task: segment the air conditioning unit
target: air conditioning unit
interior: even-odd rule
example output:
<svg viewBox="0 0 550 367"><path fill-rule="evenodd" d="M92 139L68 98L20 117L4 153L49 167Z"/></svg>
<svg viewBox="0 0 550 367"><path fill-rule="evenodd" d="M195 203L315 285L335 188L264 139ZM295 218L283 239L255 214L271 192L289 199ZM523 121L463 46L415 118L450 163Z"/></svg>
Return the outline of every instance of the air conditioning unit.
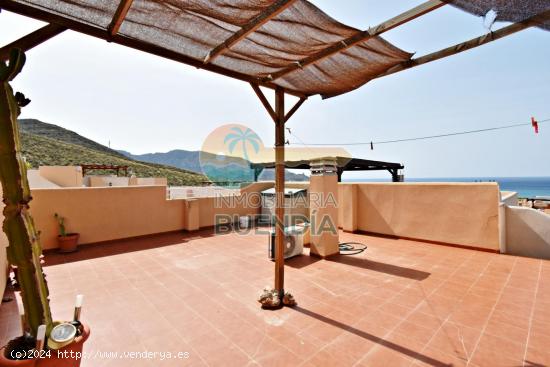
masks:
<svg viewBox="0 0 550 367"><path fill-rule="evenodd" d="M303 228L293 226L285 228L284 247L284 258L286 259L303 254ZM275 259L275 229L271 229L269 239L268 254L270 259L273 260Z"/></svg>

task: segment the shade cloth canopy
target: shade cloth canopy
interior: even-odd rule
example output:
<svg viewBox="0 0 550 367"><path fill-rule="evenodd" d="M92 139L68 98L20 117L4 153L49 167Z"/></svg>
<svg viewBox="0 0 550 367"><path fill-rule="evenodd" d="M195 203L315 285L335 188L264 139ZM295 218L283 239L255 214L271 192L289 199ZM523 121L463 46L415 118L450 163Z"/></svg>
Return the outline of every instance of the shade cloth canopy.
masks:
<svg viewBox="0 0 550 367"><path fill-rule="evenodd" d="M496 13L496 21L520 22L526 19L550 10L550 0L450 0L449 3L454 6L475 15L484 16L492 10ZM550 31L550 21L543 21L538 24L539 27Z"/></svg>
<svg viewBox="0 0 550 367"><path fill-rule="evenodd" d="M134 0L131 4L116 37L126 37L163 48L193 59L201 63L207 58L210 52L277 2L273 0L213 0ZM241 40L210 63L214 66L253 78L262 79L351 36L360 31L336 21L306 0L296 0L277 15ZM411 58L412 54L403 51L379 37L374 37L305 67L297 69L274 81L274 85L282 87L287 91L300 93L307 96L317 94L334 96L356 89L388 69ZM28 6L107 31L120 2L111 0L16 0L2 3L14 3Z"/></svg>
<svg viewBox="0 0 550 367"><path fill-rule="evenodd" d="M28 49L65 30L70 29L231 77L272 88L282 88L284 92L304 98L318 94L326 98L349 92L376 78L458 53L533 26L550 29L550 0L430 0L379 25L362 31L337 22L306 0L0 0L1 8L49 22L50 26L3 48L0 53L5 58L10 47L22 46ZM420 58L412 59L412 54L397 48L380 37L383 33L440 7L449 4L476 15L483 16L492 9L496 21L511 21L515 24L485 35Z"/></svg>

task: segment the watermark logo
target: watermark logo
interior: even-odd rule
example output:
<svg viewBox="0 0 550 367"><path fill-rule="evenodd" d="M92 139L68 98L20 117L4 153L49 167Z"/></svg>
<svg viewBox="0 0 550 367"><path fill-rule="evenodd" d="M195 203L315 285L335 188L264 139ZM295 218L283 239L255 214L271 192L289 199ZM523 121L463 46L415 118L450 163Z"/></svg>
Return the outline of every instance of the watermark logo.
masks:
<svg viewBox="0 0 550 367"><path fill-rule="evenodd" d="M264 169L263 164L273 167L275 159L275 151L273 146L266 146L258 134L252 128L239 124L225 124L212 131L204 141L199 156L199 160L202 172L213 185L237 188L258 180ZM338 159L338 165L344 165L352 157L345 149L334 147L303 147L285 146L285 165L291 169L299 166L303 167L304 163L329 157ZM269 179L274 180L273 175L269 175Z"/></svg>
<svg viewBox="0 0 550 367"><path fill-rule="evenodd" d="M201 168L204 175L214 184L220 186L233 186L237 187L244 183L254 182L257 178L257 171L252 166L253 162L261 161L262 156L266 156L266 149L260 137L251 129L243 125L237 124L228 124L220 127L211 132L204 141L199 157Z"/></svg>

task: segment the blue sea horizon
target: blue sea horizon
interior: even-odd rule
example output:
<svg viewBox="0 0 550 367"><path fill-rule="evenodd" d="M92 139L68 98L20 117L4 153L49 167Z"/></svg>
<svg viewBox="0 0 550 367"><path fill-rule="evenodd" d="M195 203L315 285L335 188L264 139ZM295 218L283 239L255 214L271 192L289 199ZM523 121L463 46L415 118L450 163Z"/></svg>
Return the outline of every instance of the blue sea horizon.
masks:
<svg viewBox="0 0 550 367"><path fill-rule="evenodd" d="M498 182L501 191L513 191L517 192L519 197L533 198L537 196L550 196L550 177L466 177L442 178L438 177L428 178L410 178L405 176L405 182ZM343 182L387 182L392 181L388 178L370 179L366 178L346 179L344 177Z"/></svg>

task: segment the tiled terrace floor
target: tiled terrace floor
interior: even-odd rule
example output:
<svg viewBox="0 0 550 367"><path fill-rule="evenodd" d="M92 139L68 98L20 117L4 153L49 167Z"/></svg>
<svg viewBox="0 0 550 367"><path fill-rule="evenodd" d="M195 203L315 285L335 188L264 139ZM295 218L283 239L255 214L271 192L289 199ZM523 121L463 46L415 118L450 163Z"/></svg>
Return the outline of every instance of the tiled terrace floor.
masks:
<svg viewBox="0 0 550 367"><path fill-rule="evenodd" d="M92 335L84 349L96 359L83 361L82 366L181 366L186 365L233 366L257 365L266 366L464 366L550 366L550 262L407 241L342 233L341 240L365 243L369 249L360 255L341 257L333 261L318 260L305 256L289 260L285 269L287 289L294 292L299 303L297 308L263 312L256 301L257 295L264 285L272 285L273 265L267 260L266 235L234 235L214 236L208 232L193 234L172 234L85 248L72 255L47 254L47 272L54 315L57 319L70 319L75 293L86 294L82 318L91 325ZM100 358L96 351L190 352L186 360L162 360ZM0 307L0 343L18 330L13 301Z"/></svg>

